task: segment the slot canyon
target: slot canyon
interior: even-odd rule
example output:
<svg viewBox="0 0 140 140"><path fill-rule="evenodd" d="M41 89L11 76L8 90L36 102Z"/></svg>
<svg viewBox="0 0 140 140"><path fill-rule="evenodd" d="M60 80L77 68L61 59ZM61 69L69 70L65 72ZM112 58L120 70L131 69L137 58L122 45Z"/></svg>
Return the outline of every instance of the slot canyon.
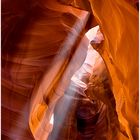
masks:
<svg viewBox="0 0 140 140"><path fill-rule="evenodd" d="M139 37L139 0L11 0L1 0L1 45L2 43L1 52L1 139L4 140L139 140Z"/></svg>

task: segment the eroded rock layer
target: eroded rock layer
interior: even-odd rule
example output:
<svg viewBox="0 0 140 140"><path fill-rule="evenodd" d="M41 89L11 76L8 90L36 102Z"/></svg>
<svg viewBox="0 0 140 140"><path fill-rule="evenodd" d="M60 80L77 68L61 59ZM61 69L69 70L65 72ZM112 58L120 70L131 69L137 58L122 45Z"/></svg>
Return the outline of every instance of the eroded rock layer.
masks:
<svg viewBox="0 0 140 140"><path fill-rule="evenodd" d="M46 140L48 136L50 140L62 139L69 140L75 139L88 140L92 139L98 140L102 139L113 140L137 140L138 138L138 60L138 12L135 4L139 1L129 0L105 0L107 1L99 0L64 0L36 1L32 0L28 1L24 0L20 1L16 0L12 1L6 0L2 0L2 139L7 140L29 140L33 139L38 140ZM88 47L89 41L84 35L85 31L93 26L98 23L103 34L104 40L100 46L91 41L92 45L102 57L106 65L107 71L104 68L105 66L99 63L95 67L86 92L79 90L84 94L78 95L75 100L75 95L63 94L68 92L72 93L70 81L74 73L78 70L85 60ZM49 122L53 112L54 106L54 124L53 129ZM71 101L69 108L72 112L68 112L62 106ZM61 115L65 117L60 125L61 120L58 119ZM55 131L60 135L57 138ZM72 131L72 136L68 133ZM60 133L60 127L63 130Z"/></svg>
<svg viewBox="0 0 140 140"><path fill-rule="evenodd" d="M48 108L50 102L53 103L54 105L56 99L61 96L63 88L66 86L74 72L79 68L85 58L86 54L88 40L84 37L82 33L86 23L88 16L88 12L80 10L67 6L61 5L56 3L52 4L47 3L46 6L42 7L39 5L34 5L29 13L24 13L18 16L25 18L19 20L16 13L11 9L7 10L9 3L4 2L2 14L3 16L3 32L2 65L2 133L4 138L25 140L26 139L36 139L40 140L46 139L49 130L47 126L48 122L42 118L44 114ZM9 25L13 24L16 20L20 22L17 25L13 30L9 31L11 27L4 24L7 20L8 24ZM61 94L59 95L55 94L54 91L58 83L62 83L59 90ZM30 129L33 135L28 136ZM13 4L13 10L15 7L15 12L17 7ZM46 123L41 124L42 120L46 121ZM49 110L52 110L52 104L51 105ZM51 100L53 93L54 95L53 99ZM49 113L45 115L49 115Z"/></svg>
<svg viewBox="0 0 140 140"><path fill-rule="evenodd" d="M130 140L131 139L138 139L138 11L133 7L125 1L115 1L109 0L105 1L91 0L92 9L99 24L100 24L101 30L104 35L105 40L104 40L103 44L97 47L93 45L103 58L109 71L112 82L112 88L116 103L116 109L118 116L119 121L123 130L125 130ZM121 136L120 139L124 139ZM133 54L131 53L133 49ZM133 63L136 62L136 64Z"/></svg>
<svg viewBox="0 0 140 140"><path fill-rule="evenodd" d="M106 132L107 134L107 125L106 110L106 106L98 100L92 100L92 101L87 97L86 96L82 89L78 87L74 87L77 86L73 83L71 83L69 87L66 91L63 97L60 98L56 105L54 112L54 126L52 131L49 136L48 140L79 140L90 140L103 139L107 139Z"/></svg>

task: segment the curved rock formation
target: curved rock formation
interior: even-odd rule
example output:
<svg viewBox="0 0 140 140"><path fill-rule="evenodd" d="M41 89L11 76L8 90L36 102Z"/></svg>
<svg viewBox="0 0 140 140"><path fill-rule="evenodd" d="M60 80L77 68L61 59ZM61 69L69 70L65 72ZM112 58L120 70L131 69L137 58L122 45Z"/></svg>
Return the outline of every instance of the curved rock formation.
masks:
<svg viewBox="0 0 140 140"><path fill-rule="evenodd" d="M100 26L105 39L101 46L96 47L98 52L100 53L104 60L109 71L112 82L112 88L116 103L116 109L121 127L124 128L130 140L131 139L138 139L138 62L138 11L133 7L124 1L114 1L110 0L106 1L91 0L92 9L98 22ZM132 55L132 50L133 52L133 58ZM136 62L136 64L133 63Z"/></svg>
<svg viewBox="0 0 140 140"><path fill-rule="evenodd" d="M71 77L84 60L86 55L86 44L90 42L84 37L83 39L83 30L85 26L88 16L88 12L76 9L71 7L65 6L59 7L55 9L51 3L49 7L40 7L40 5L36 5L30 12L28 16L25 15L23 24L27 21L26 25L21 25L17 24L21 28L15 27L9 36L7 30L9 26L6 28L4 24L3 25L4 33L7 34L3 36L4 43L2 53L2 110L4 110L2 114L2 132L4 137L8 137L11 139L17 139L24 140L28 136L24 134L31 129L32 133L36 139L44 139L47 134L46 130L48 129L43 122L44 120L48 124L46 120L43 119L43 116L46 111L46 109L50 110L53 105L49 105L52 100L54 101L53 104L55 104L55 100L60 97L63 93L63 89L69 82ZM9 9L9 13L3 13L4 17L3 22L8 21L9 25L13 21L7 19L15 15ZM57 90L61 93L60 95L57 95ZM9 122L6 126L5 122ZM54 89L58 86L58 89ZM16 116L14 114L20 114ZM12 16L8 17L9 14ZM47 6L49 5L47 2ZM54 4L54 6L58 3ZM6 118L3 116L7 116ZM60 85L59 87L58 82Z"/></svg>
<svg viewBox="0 0 140 140"><path fill-rule="evenodd" d="M107 129L106 109L106 106L98 100L94 100L94 102L89 100L84 93L83 89L77 86L72 82L69 87L66 91L63 97L60 98L56 105L54 112L54 126L52 131L48 139L49 140L67 140L65 139L72 140L90 140L103 139L107 139L106 135Z"/></svg>
<svg viewBox="0 0 140 140"><path fill-rule="evenodd" d="M55 105L58 99L63 100L66 95L62 97L64 93L69 86L71 78L76 71L81 67L86 57L89 41L85 35L84 37L85 31L98 23L103 34L104 40L100 45L95 45L95 41L91 42L92 46L99 52L103 59L109 73L107 83L104 78L104 65L98 63L93 70L94 74L91 79L91 83L96 85L98 91L107 91L100 94L94 94L96 90L92 87L88 86L87 94L91 100L96 97L106 109L101 111L104 115L103 120L100 127L91 125L96 130L97 138L94 134L95 139L120 140L138 140L138 63L138 12L134 4L138 1L131 0L105 0L107 1L99 0L44 0L36 1L32 0L28 1L24 0L20 1L16 0L12 1L6 0L2 0L2 139L7 140L9 139L14 140L29 140L33 139L40 140L46 140L51 130L51 125L49 122L55 107L57 117L61 113L56 111L56 108L61 108L64 103L59 101L56 106ZM92 106L89 102L84 106L84 101L80 100L81 105L78 107L79 111L78 116L73 116L74 112L71 112L71 118L86 124L83 126L78 123L78 129L75 129L75 125L73 122L72 126L77 134L73 134L74 139L91 139L87 137L86 132L93 136L90 128L88 132L89 123L94 117L95 114L90 112L92 107L89 110L87 106ZM109 128L105 129L105 136L99 138L100 133L97 132L103 125L107 126L105 117L109 122ZM83 110L88 110L87 113L92 119L86 118ZM101 85L108 85L104 90ZM70 135L66 133L65 140ZM54 119L54 125L58 122ZM80 110L83 105L85 108ZM73 99L76 104L77 100ZM113 101L109 101L110 97ZM95 78L95 74L98 76ZM103 93L108 93L107 95Z"/></svg>

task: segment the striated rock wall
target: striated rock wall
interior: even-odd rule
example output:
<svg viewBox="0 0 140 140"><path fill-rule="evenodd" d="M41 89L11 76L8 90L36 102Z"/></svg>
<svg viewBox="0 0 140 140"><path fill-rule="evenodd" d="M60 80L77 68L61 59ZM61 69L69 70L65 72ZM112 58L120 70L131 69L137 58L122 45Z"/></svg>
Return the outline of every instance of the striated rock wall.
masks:
<svg viewBox="0 0 140 140"><path fill-rule="evenodd" d="M93 26L95 22L88 27L86 25L89 15L89 11L92 15L92 21L94 15L104 37L104 40L101 45L96 45L91 43L95 49L99 52L103 59L108 70L110 83L113 93L116 105L112 110L117 112L119 124L119 126L116 118L116 124L118 125L118 129L121 133L117 132L116 140L138 140L138 56L138 11L130 4L123 0L120 1L116 0L90 0L90 3L87 1L78 0L69 2L64 0L57 1L53 0L49 1L24 1L20 2L16 0L11 4L11 2L2 0L2 5L2 139L8 140L9 139L13 140L17 139L24 140L32 139L41 140L46 140L51 128L49 121L53 111L55 104L59 98L63 95L66 88L69 84L71 78L75 71L81 66L84 61L89 41L84 35L84 30ZM101 96L100 100L104 101L105 96ZM108 136L108 140L116 138ZM102 68L94 73L99 73Z"/></svg>
<svg viewBox="0 0 140 140"><path fill-rule="evenodd" d="M2 51L2 135L3 139L11 139L13 140L18 139L22 140L31 139L41 140L46 139L49 131L49 117L53 109L55 102L63 93L64 88L66 87L70 79L73 74L80 66L84 60L86 56L86 52L87 48L84 46L88 46L89 42L87 38L83 36L83 32L86 22L88 18L88 12L67 6L61 5L57 2L51 3L51 2L44 5L36 5L32 6L30 10L24 13L19 7L19 13L16 9L19 5L15 0L15 4L11 5L12 9L8 9L8 5L10 5L10 2L4 3L3 8L2 14L3 18L2 27L3 28L2 35L3 46ZM23 18L18 18L18 14ZM57 94L58 91L60 91L58 95ZM22 6L23 2L20 6ZM13 28L11 27L13 24ZM47 117L43 115L47 115ZM58 82L60 85L59 87Z"/></svg>
<svg viewBox="0 0 140 140"><path fill-rule="evenodd" d="M138 101L138 63L138 11L133 7L124 1L115 1L110 0L104 1L92 0L90 1L92 8L93 12L100 26L102 32L104 36L104 42L99 46L93 46L100 54L103 58L108 69L111 78L112 84L112 88L116 103L116 109L121 127L121 129L127 133L129 139L134 140L138 140ZM121 137L120 135L120 139L124 139Z"/></svg>

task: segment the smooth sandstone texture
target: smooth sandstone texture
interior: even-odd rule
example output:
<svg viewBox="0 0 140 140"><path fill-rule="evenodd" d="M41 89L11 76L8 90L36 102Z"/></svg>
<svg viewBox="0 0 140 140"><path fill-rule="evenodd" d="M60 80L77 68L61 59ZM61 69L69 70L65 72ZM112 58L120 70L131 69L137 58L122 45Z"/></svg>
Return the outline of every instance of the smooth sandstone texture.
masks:
<svg viewBox="0 0 140 140"><path fill-rule="evenodd" d="M112 88L116 103L116 109L118 116L119 121L122 126L122 130L124 128L130 140L131 139L138 139L138 83L138 11L133 7L124 1L116 1L110 0L104 1L92 0L90 1L92 8L93 12L99 24L105 40L102 45L96 47L93 45L103 58L109 71L112 82Z"/></svg>
<svg viewBox="0 0 140 140"><path fill-rule="evenodd" d="M29 140L33 139L38 140L46 140L52 128L51 124L49 123L53 110L58 99L62 96L69 85L71 77L72 77L76 70L78 70L86 58L86 54L89 41L84 35L84 30L88 28L87 20L89 19L95 20L99 25L104 37L104 40L101 45L96 45L91 42L94 48L99 52L103 59L107 68L109 75L109 86L110 84L114 96L113 101L116 105L110 107L109 97L104 95L98 96L98 100L102 101L106 105L109 110L107 114L112 126L110 126L110 132L100 139L106 138L109 140L138 140L138 84L138 11L133 6L135 2L129 1L128 3L123 0L120 1L116 0L96 0L84 1L80 0L70 1L61 0L58 2L54 0L46 1L42 4L43 1L19 1L15 0L12 2L3 0L2 3L2 82L2 139L7 140ZM94 73L100 75L104 69L104 66L99 64L94 68ZM90 98L93 98L94 94L94 89L90 88ZM98 83L98 79L93 79L92 83ZM102 124L98 129L95 127L96 132L102 128ZM96 17L94 18L90 16L89 18L89 12ZM78 134L78 139L82 138ZM92 23L89 28L94 25ZM102 122L104 126L106 123Z"/></svg>
<svg viewBox="0 0 140 140"><path fill-rule="evenodd" d="M61 5L56 8L52 7L58 4L49 5L47 2L48 7L44 7L44 9L38 5L34 7L30 13L23 18L23 26L18 24L19 26L14 27L13 32L11 29L11 33L9 36L8 27L10 26L3 25L3 33L5 33L2 53L2 131L3 139L18 139L22 140L29 139L36 139L41 140L46 139L49 131L49 117L51 114L54 105L57 99L62 96L64 88L66 87L75 71L79 68L82 64L86 56L86 53L89 42L87 38L82 36L85 35L82 33L88 18L88 12L71 7ZM16 17L12 10L7 11L7 7L3 7L4 10L3 15L4 16L3 22L8 21L9 25L14 23L9 19L15 16L15 20L20 21ZM6 17L4 14L8 14ZM64 8L68 10L64 10ZM5 11L8 13L4 13Z"/></svg>

